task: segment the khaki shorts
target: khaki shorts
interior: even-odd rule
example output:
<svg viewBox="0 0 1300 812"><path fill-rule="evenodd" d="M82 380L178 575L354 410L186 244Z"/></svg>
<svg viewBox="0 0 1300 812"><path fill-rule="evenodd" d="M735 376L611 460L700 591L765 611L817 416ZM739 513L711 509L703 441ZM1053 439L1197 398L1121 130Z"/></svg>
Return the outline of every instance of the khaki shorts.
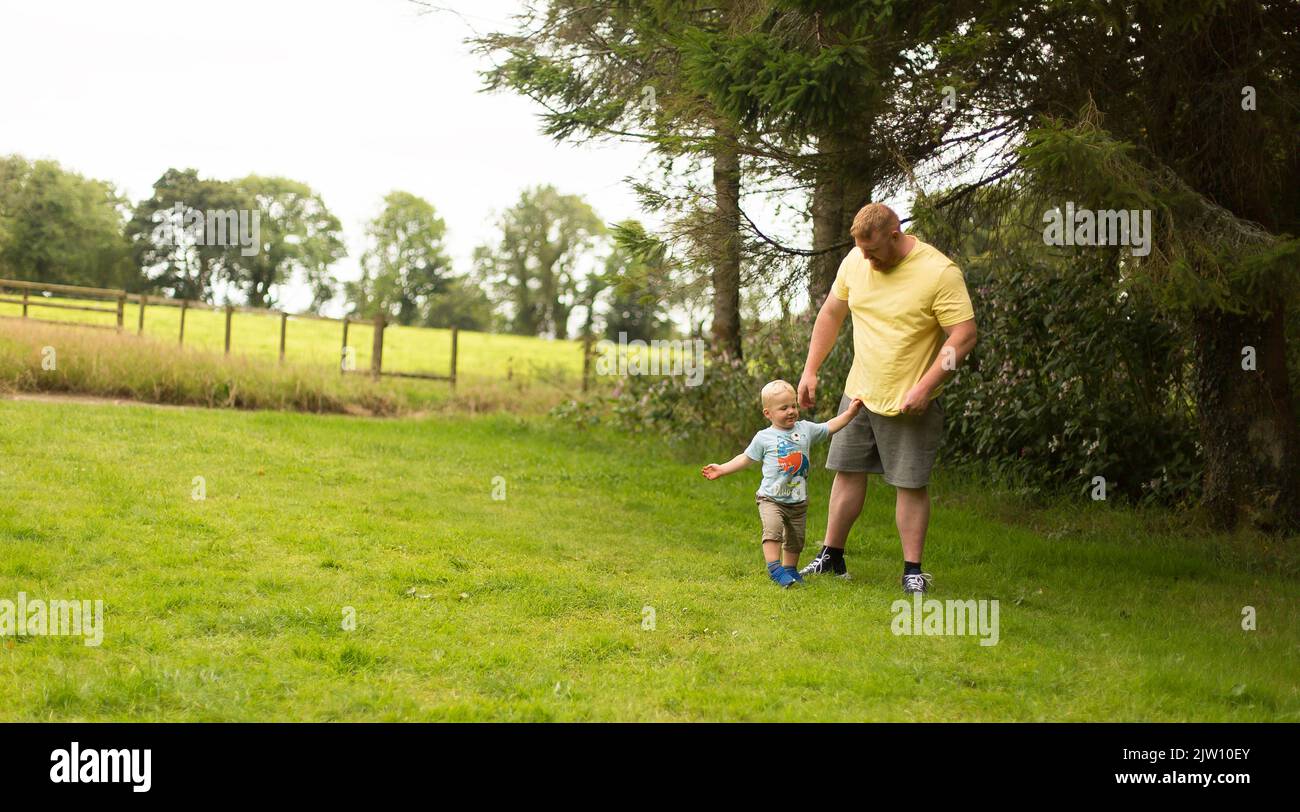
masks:
<svg viewBox="0 0 1300 812"><path fill-rule="evenodd" d="M940 402L934 399L923 414L884 416L864 408L841 430L832 437L825 467L832 471L880 473L888 484L903 488L921 488L927 486L943 435L944 415ZM840 402L840 414L848 408L851 399L846 396Z"/></svg>
<svg viewBox="0 0 1300 812"><path fill-rule="evenodd" d="M756 496L763 531L762 540L781 542L784 552L799 553L804 547L807 501L791 504L774 501L764 496Z"/></svg>

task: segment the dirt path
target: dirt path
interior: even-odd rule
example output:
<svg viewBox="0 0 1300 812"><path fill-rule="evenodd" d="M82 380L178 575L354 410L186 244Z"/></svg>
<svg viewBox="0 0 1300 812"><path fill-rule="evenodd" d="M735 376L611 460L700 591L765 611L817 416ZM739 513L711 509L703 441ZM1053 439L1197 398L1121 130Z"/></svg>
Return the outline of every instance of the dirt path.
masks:
<svg viewBox="0 0 1300 812"><path fill-rule="evenodd" d="M159 404L123 398L114 398L66 393L59 393L41 392L37 393L25 392L0 392L0 399L35 402L89 404L89 405L146 406L173 409L195 408L180 405L168 404Z"/></svg>
<svg viewBox="0 0 1300 812"><path fill-rule="evenodd" d="M0 400L92 405L127 406L149 407L165 409L194 409L217 408L197 405L155 403L125 398L116 398L70 393L46 392L24 392L0 391ZM378 417L370 410L354 404L348 404L343 413L330 413L356 417ZM428 415L428 411L419 411L402 415L403 418L419 419Z"/></svg>

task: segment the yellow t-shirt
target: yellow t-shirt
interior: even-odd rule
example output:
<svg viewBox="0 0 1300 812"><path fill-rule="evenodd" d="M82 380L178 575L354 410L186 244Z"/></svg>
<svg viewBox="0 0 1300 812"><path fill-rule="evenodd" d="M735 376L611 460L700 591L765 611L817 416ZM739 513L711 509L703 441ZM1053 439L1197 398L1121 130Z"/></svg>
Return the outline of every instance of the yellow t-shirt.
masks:
<svg viewBox="0 0 1300 812"><path fill-rule="evenodd" d="M860 398L868 409L881 415L898 415L906 395L935 361L947 337L942 328L975 318L961 270L939 250L919 240L897 266L884 271L873 269L856 246L841 262L832 289L833 296L848 302L852 318L854 360L845 384L845 395Z"/></svg>

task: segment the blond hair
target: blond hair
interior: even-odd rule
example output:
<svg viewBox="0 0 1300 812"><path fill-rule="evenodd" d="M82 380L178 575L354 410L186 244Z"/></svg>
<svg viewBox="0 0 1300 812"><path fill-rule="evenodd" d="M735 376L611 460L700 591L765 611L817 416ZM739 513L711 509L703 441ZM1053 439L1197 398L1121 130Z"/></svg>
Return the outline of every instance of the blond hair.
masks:
<svg viewBox="0 0 1300 812"><path fill-rule="evenodd" d="M764 409L769 408L771 401L780 394L787 391L792 394L797 394L795 388L789 383L783 380L778 379L772 381L765 385L761 391L761 401Z"/></svg>
<svg viewBox="0 0 1300 812"><path fill-rule="evenodd" d="M856 212L850 231L852 238L871 239L878 229L884 228L890 231L901 227L900 221L896 213L886 205L879 203L869 203Z"/></svg>

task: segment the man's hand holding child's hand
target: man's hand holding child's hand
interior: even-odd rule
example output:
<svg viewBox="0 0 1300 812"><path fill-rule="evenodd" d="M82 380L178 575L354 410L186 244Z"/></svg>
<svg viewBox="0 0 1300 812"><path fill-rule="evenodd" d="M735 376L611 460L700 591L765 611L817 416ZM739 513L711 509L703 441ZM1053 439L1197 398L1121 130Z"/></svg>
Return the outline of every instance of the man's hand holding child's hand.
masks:
<svg viewBox="0 0 1300 812"><path fill-rule="evenodd" d="M854 397L844 411L827 421L826 426L829 434L833 435L837 433L850 423L862 409L864 405L860 398Z"/></svg>

